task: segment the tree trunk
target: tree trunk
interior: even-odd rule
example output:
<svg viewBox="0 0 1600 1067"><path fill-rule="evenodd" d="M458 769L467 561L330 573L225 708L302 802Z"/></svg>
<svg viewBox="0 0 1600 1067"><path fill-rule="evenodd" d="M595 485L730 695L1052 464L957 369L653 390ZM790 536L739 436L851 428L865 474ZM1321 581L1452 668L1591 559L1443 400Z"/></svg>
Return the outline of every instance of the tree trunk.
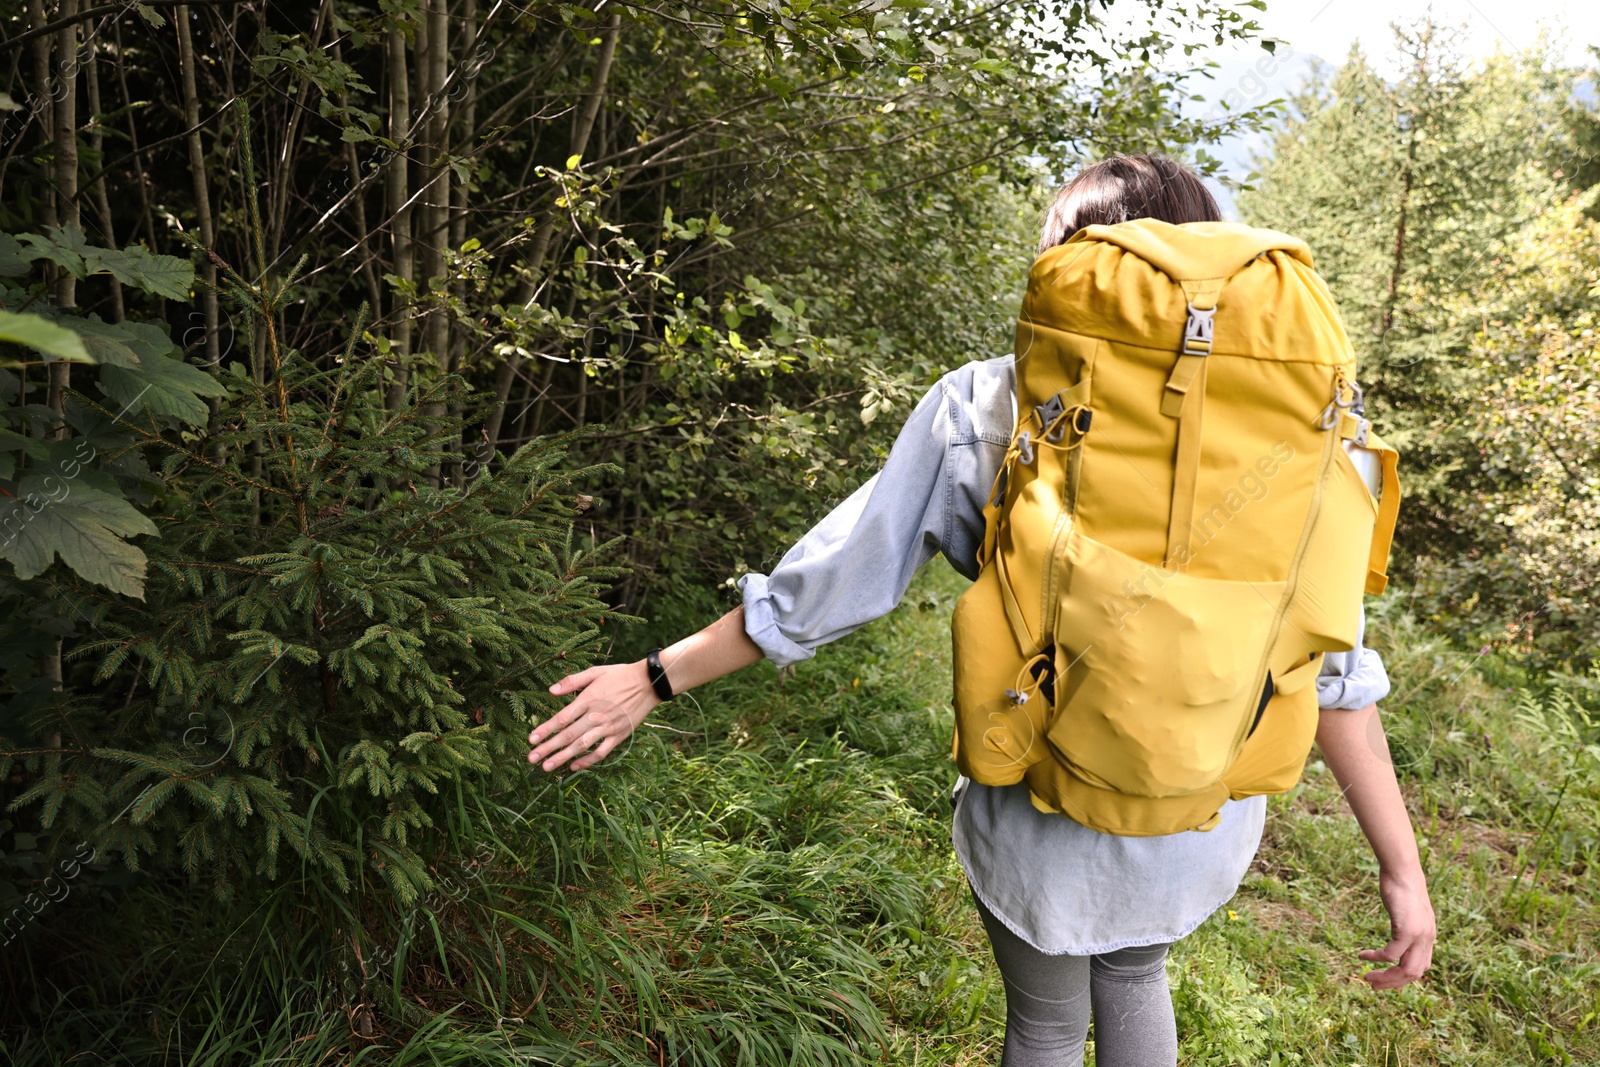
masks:
<svg viewBox="0 0 1600 1067"><path fill-rule="evenodd" d="M52 34L46 33L34 38L31 47L31 56L33 64L33 83L30 103L40 127L41 138L48 145L52 145L55 133L52 107L53 85L51 65ZM42 29L49 21L44 9L42 0L28 0L29 23L32 30ZM59 225L54 197L47 192L42 198L43 221L46 228Z"/></svg>
<svg viewBox="0 0 1600 1067"><path fill-rule="evenodd" d="M97 120L89 135L89 143L95 159L99 161L102 172L94 184L95 205L99 217L102 236L101 243L110 248L118 247L115 233L114 222L104 173L103 128ZM88 62L86 66L86 83L90 115L97 117L104 114L98 71L98 44L91 42ZM124 298L121 283L112 276L109 280L113 321L120 322L125 316Z"/></svg>
<svg viewBox="0 0 1600 1067"><path fill-rule="evenodd" d="M1401 193L1395 234L1391 255L1391 268L1387 282L1386 295L1381 321L1380 343L1387 345L1397 306L1399 286L1404 272L1408 218L1415 179L1415 169L1419 132L1426 119L1422 114L1413 113L1410 117L1405 155L1401 171ZM1420 50L1413 55L1413 77L1418 84L1426 86L1429 80L1429 63L1432 32L1427 30L1419 40Z"/></svg>
<svg viewBox="0 0 1600 1067"><path fill-rule="evenodd" d="M200 96L195 89L195 45L189 22L189 6L185 5L173 12L173 20L178 26L178 68L184 94L184 123L189 129L189 178L194 184L195 206L195 231L208 252L216 247L216 224L211 217L211 189L205 173L205 147L200 140ZM214 374L222 374L222 341L216 302L216 266L209 255L200 258L200 320L205 326L205 367ZM222 401L217 397L207 397L206 401L213 423L222 409Z"/></svg>
<svg viewBox="0 0 1600 1067"><path fill-rule="evenodd" d="M53 174L58 225L69 228L79 228L80 218L76 200L78 189L77 103L76 95L79 47L77 22L78 0L62 0L58 13L59 18L71 20L55 33L56 82L48 93L53 98L52 117L54 147ZM65 422L65 394L70 385L70 362L56 359L48 364L47 405L54 414L56 426L48 436L64 439L68 434ZM41 673L53 692L60 692L63 686L62 639L57 637L52 652L41 659ZM64 310L76 307L76 279L69 271L59 270L54 283L54 297L57 307ZM47 747L60 748L60 733L54 732L43 737Z"/></svg>
<svg viewBox="0 0 1600 1067"><path fill-rule="evenodd" d="M181 82L193 195L195 200L197 237L207 250L214 249L216 238L206 170L204 149L199 128L200 112L195 73L195 56L192 38L190 8L186 5L175 8L174 21L177 28ZM221 356L218 300L216 290L217 268L207 255L200 264L202 314L205 332L205 354L207 369L214 374L219 373ZM214 397L211 402L213 416L218 411L217 402Z"/></svg>
<svg viewBox="0 0 1600 1067"><path fill-rule="evenodd" d="M427 113L425 120L424 175L418 238L421 246L419 285L426 282L431 303L445 296L446 263L444 254L450 220L449 101L443 90L449 67L449 31L448 0L425 0L423 11L426 33L419 38L418 61L418 85ZM442 306L428 306L423 309L422 337L424 349L433 357L441 374L449 374L449 314ZM441 484L441 471L438 465L428 467L425 479L436 488ZM446 413L442 404L428 404L425 414L438 418Z"/></svg>
<svg viewBox="0 0 1600 1067"><path fill-rule="evenodd" d="M397 147L386 165L386 198L393 256L392 273L404 283L414 282L414 252L411 234L412 210L410 206L408 131L411 111L406 39L402 31L395 29L388 33L388 137ZM412 321L409 301L404 292L396 291L390 311L390 343L395 365L388 400L389 410L398 410L408 386L412 345Z"/></svg>
<svg viewBox="0 0 1600 1067"><path fill-rule="evenodd" d="M78 66L78 0L62 0L58 14L60 18L73 19L56 32L57 83L53 111L55 159L53 168L59 226L79 228L80 218L76 200L78 189L77 108L76 90ZM70 385L70 363L58 360L50 363L47 404L61 420L64 416L64 392ZM76 279L69 271L58 272L54 296L57 307L67 309L76 307ZM65 437L64 425L58 432Z"/></svg>
<svg viewBox="0 0 1600 1067"><path fill-rule="evenodd" d="M352 194L362 265L361 274L368 291L368 302L373 318L381 315L381 290L374 265L374 257L371 252L371 235L366 207L366 197L360 190ZM347 174L347 189L355 190L361 182L362 174L355 142L345 142L344 147L344 158ZM338 96L344 122L348 122L349 93L344 91ZM331 52L338 63L343 61L341 39L335 36Z"/></svg>
<svg viewBox="0 0 1600 1067"><path fill-rule="evenodd" d="M476 136L477 74L475 52L477 47L478 17L476 0L464 0L462 7L461 55L457 63L460 104L454 115L456 129L454 153L464 157L472 152ZM450 199L449 247L460 250L466 240L467 218L467 187L463 182L454 191ZM457 328L452 333L449 365L455 372L462 373L467 353L467 332ZM459 461L452 465L451 482L462 485L466 474L475 474L488 457L476 455L484 446L473 443L474 458L468 466ZM451 418L459 418L464 412L457 401L450 410ZM465 301L467 294L464 288L457 288L457 298Z"/></svg>

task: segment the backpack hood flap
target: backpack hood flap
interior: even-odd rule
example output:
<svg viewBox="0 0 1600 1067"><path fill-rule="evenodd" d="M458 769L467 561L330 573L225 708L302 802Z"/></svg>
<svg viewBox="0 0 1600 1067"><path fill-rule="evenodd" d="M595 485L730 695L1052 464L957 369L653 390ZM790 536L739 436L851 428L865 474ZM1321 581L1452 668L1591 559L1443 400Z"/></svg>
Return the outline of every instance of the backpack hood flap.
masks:
<svg viewBox="0 0 1600 1067"><path fill-rule="evenodd" d="M1229 278L1262 253L1281 250L1313 268L1311 252L1303 240L1278 232L1230 222L1204 222L1176 225L1147 217L1115 225L1097 225L1084 228L1072 236L1066 244L1091 241L1111 243L1136 256L1178 282Z"/></svg>

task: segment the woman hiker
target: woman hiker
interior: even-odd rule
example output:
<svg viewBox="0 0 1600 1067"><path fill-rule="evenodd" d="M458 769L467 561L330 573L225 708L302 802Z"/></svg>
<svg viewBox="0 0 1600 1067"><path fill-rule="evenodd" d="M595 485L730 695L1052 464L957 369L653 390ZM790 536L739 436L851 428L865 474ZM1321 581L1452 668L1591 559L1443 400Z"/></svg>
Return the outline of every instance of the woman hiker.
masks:
<svg viewBox="0 0 1600 1067"><path fill-rule="evenodd" d="M1258 849L1267 804L1264 794L1226 801L1211 827L1146 837L1103 833L1034 803L1024 782L991 787L961 776L954 789L953 841L1004 981L1008 1014L1002 1067L1080 1066L1092 1012L1099 1067L1158 1067L1176 1064L1177 1036L1165 969L1167 950L1232 896ZM768 575L748 574L739 581L743 604L709 626L635 663L596 666L561 679L550 692L575 699L530 733L529 762L542 770L585 769L602 761L663 699L767 658L780 667L812 657L814 650L893 610L920 566L941 552L958 571L973 578L985 534L985 508L1017 426L1014 356L969 363L946 374L913 409L882 470L799 539ZM1379 892L1391 920L1391 941L1358 957L1381 965L1362 976L1375 989L1397 989L1419 978L1430 965L1435 922L1411 823L1393 770L1376 704L1390 689L1381 659L1357 639L1353 652L1327 652L1316 680L1316 744L1340 784L1379 863ZM1065 242L1084 227L1145 218L1176 224L1220 221L1219 207L1196 175L1162 156L1108 158L1083 170L1061 191L1046 215L1040 253Z"/></svg>

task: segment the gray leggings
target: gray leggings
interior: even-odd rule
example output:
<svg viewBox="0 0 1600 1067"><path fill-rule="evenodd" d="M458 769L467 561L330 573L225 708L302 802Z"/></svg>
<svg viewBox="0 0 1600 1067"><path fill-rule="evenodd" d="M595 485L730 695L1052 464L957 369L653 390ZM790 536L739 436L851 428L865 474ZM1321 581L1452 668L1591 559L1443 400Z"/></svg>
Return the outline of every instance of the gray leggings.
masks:
<svg viewBox="0 0 1600 1067"><path fill-rule="evenodd" d="M1082 1065L1092 1003L1095 1026L1097 1067L1176 1067L1177 1041L1173 1007L1164 968L1169 943L1130 948L1098 956L1046 955L1027 943L1006 927L973 895L1004 981L1007 1005L1006 1035L1001 1067L1078 1067Z"/></svg>

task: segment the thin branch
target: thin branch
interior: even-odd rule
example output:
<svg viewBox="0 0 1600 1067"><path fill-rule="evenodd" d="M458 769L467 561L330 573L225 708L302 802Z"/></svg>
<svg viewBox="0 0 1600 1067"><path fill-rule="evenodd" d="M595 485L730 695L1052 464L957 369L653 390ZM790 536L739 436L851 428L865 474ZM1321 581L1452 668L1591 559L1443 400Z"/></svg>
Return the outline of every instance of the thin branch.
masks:
<svg viewBox="0 0 1600 1067"><path fill-rule="evenodd" d="M88 8L70 16L53 21L0 43L0 53L12 50L35 38L58 30L78 22L87 21L105 15L126 12L135 5L129 1ZM200 6L226 6L249 2L249 0L141 0L138 6L153 8L189 5Z"/></svg>

